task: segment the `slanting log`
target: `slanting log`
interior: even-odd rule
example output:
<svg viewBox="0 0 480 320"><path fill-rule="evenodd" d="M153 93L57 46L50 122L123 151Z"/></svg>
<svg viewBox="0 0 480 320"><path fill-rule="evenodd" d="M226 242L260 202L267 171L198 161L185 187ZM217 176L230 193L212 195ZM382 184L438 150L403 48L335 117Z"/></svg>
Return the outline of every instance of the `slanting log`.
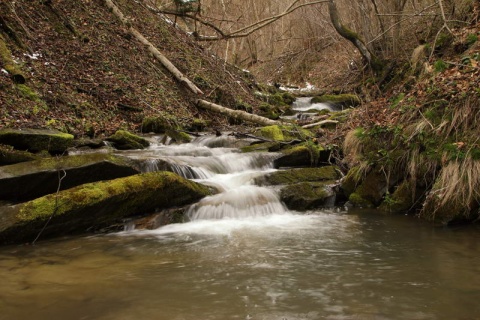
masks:
<svg viewBox="0 0 480 320"><path fill-rule="evenodd" d="M185 85L188 89L194 93L199 95L203 95L203 92L180 71L149 41L137 30L131 25L131 23L120 10L113 2L112 0L105 0L107 7L111 9L114 14L121 22L127 26L130 33L139 41L144 44L157 60L173 75L177 80Z"/></svg>
<svg viewBox="0 0 480 320"><path fill-rule="evenodd" d="M307 129L312 128L318 126L322 126L328 124L336 124L339 122L335 120L323 120L318 122L305 125L302 126L302 128Z"/></svg>
<svg viewBox="0 0 480 320"><path fill-rule="evenodd" d="M245 112L240 110L234 110L200 99L196 99L196 105L201 108L232 117L232 118L254 123L257 124L266 126L267 125L275 125L280 124L280 122L263 117Z"/></svg>

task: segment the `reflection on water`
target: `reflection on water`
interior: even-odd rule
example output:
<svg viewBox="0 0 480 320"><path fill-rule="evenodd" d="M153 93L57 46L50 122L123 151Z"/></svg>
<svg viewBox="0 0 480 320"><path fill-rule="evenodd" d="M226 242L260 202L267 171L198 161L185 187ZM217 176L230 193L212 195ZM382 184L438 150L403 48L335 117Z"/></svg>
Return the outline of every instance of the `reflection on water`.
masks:
<svg viewBox="0 0 480 320"><path fill-rule="evenodd" d="M306 215L284 214L237 220L204 220L168 226L155 230L39 243L36 247L5 247L0 249L0 319L245 319L476 319L480 314L480 277L478 273L480 264L479 229L468 230L437 229L404 216L385 216L372 212L312 212Z"/></svg>

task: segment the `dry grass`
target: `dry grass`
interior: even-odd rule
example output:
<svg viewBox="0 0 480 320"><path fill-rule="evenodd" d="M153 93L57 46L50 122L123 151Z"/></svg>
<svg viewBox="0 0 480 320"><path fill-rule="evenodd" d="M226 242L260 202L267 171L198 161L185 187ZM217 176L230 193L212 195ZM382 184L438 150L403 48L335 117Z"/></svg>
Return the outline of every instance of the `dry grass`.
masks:
<svg viewBox="0 0 480 320"><path fill-rule="evenodd" d="M461 161L452 161L443 167L427 199L424 208L421 213L422 216L431 220L443 220L447 221L461 213L467 219L472 218L471 215L472 210L478 207L478 203L480 199L480 161L468 157Z"/></svg>

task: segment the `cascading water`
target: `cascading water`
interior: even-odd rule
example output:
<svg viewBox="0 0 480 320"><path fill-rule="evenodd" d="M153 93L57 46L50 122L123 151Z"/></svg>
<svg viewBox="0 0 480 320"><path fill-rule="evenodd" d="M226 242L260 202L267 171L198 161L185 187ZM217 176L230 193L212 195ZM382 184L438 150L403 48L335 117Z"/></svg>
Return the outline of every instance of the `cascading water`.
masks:
<svg viewBox="0 0 480 320"><path fill-rule="evenodd" d="M274 170L271 163L278 155L271 153L241 153L238 149L240 141L234 138L226 136L216 137L210 136L197 138L190 143L179 145L168 145L153 143L151 147L145 151L139 152L129 152L127 156L139 159L144 171L170 170L182 176L216 188L220 193L205 198L190 207L186 215L189 220L205 220L230 218L235 219L264 216L274 214L282 214L286 212L285 206L280 202L279 197L275 191L269 188L254 185L254 179Z"/></svg>

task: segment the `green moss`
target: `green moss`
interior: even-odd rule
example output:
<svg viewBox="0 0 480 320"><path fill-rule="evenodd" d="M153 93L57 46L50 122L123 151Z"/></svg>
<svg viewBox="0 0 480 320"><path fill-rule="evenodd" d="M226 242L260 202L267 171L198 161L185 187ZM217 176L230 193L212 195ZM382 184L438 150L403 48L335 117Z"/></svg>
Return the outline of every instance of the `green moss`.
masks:
<svg viewBox="0 0 480 320"><path fill-rule="evenodd" d="M240 150L243 152L260 152L277 151L281 148L281 144L277 142L265 142L263 143L255 143L248 146L241 147Z"/></svg>
<svg viewBox="0 0 480 320"><path fill-rule="evenodd" d="M0 144L0 165L6 165L18 163L22 162L31 161L39 158L38 157L38 156L26 151L22 151L16 150L11 146L3 145Z"/></svg>
<svg viewBox="0 0 480 320"><path fill-rule="evenodd" d="M392 195L388 194L386 195L384 200L379 208L382 210L390 212L395 213L405 212L412 208L415 204L415 197L414 199L415 192L415 188L411 181L403 181L395 190Z"/></svg>
<svg viewBox="0 0 480 320"><path fill-rule="evenodd" d="M22 223L48 219L52 216L72 215L82 210L85 215L92 208L104 207L114 199L120 203L110 210L102 209L109 214L102 217L96 217L98 222L115 217L119 218L129 215L141 213L137 211L150 206L150 210L156 207L167 207L174 206L188 199L198 199L211 193L208 188L191 181L184 179L173 173L167 172L154 172L106 181L86 184L78 187L62 191L57 194L48 195L23 204L17 216ZM147 202L153 200L153 206ZM99 214L92 211L92 216ZM86 221L90 218L85 216Z"/></svg>
<svg viewBox="0 0 480 320"><path fill-rule="evenodd" d="M264 137L265 138L270 139L274 141L284 141L285 139L281 128L277 125L271 125L273 126L268 126L260 128L260 136Z"/></svg>
<svg viewBox="0 0 480 320"><path fill-rule="evenodd" d="M119 130L113 135L106 139L113 143L116 148L121 150L136 149L142 149L149 146L149 142L143 138L124 130Z"/></svg>
<svg viewBox="0 0 480 320"><path fill-rule="evenodd" d="M437 72L441 72L445 71L448 67L448 65L442 60L437 60L434 64L434 70Z"/></svg>
<svg viewBox="0 0 480 320"><path fill-rule="evenodd" d="M359 194L355 192L354 191L348 198L348 200L353 206L361 208L371 208L375 207L373 203L366 199L365 199Z"/></svg>
<svg viewBox="0 0 480 320"><path fill-rule="evenodd" d="M284 103L291 106L296 99L294 95L288 92L284 92L283 94L282 92L282 98Z"/></svg>
<svg viewBox="0 0 480 320"><path fill-rule="evenodd" d="M176 130L167 130L166 133L173 141L180 143L187 143L191 142L192 139L190 135L184 132Z"/></svg>
<svg viewBox="0 0 480 320"><path fill-rule="evenodd" d="M41 100L37 93L28 86L24 84L17 84L16 87L20 94L27 99L37 102L41 101Z"/></svg>
<svg viewBox="0 0 480 320"><path fill-rule="evenodd" d="M468 34L466 38L466 43L469 47L470 46L472 45L478 41L478 35L473 33L472 34Z"/></svg>
<svg viewBox="0 0 480 320"><path fill-rule="evenodd" d="M282 201L286 204L289 209L302 211L316 208L320 207L324 205L327 199L334 196L334 193L323 183L305 182L300 183L292 184L282 188L280 195Z"/></svg>
<svg viewBox="0 0 480 320"><path fill-rule="evenodd" d="M73 135L57 131L47 130L25 129L21 130L9 129L0 130L0 143L11 145L20 150L28 150L32 152L37 152L45 150L55 154L62 154L70 146L74 138Z"/></svg>
<svg viewBox="0 0 480 320"><path fill-rule="evenodd" d="M157 116L153 117L146 117L142 122L141 129L142 127L142 132L164 133L168 130L174 129L178 129L180 126L175 116L166 113L161 112Z"/></svg>
<svg viewBox="0 0 480 320"><path fill-rule="evenodd" d="M272 173L262 178L267 184L272 185L276 185L289 184L303 182L312 182L328 180L336 180L340 178L339 169L335 166L324 166L326 167L310 168L303 168L286 170L278 171Z"/></svg>

